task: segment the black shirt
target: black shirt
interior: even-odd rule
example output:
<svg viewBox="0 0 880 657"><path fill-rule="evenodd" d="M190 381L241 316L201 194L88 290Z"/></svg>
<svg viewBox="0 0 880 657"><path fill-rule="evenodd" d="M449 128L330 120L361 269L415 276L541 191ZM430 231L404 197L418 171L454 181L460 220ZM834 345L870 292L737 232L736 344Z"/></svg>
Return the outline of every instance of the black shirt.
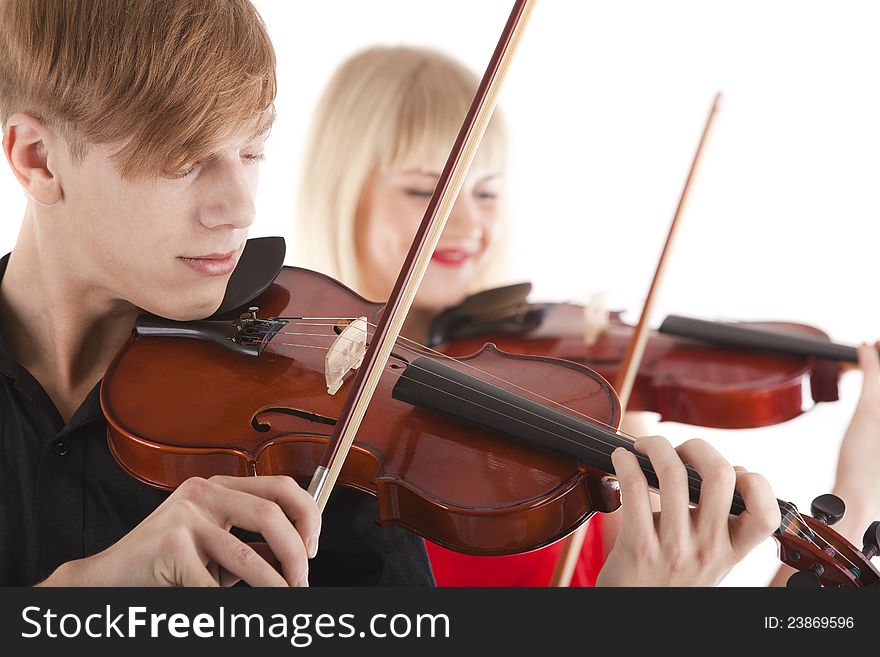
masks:
<svg viewBox="0 0 880 657"><path fill-rule="evenodd" d="M29 372L10 357L0 334L0 543L0 585L33 585L51 574L61 563L95 554L115 543L154 510L170 494L147 486L126 474L111 456L107 441L107 426L99 404L98 384L66 424L48 394ZM378 513L376 500L368 495L340 488L334 492L324 512L318 556L310 561L310 585L433 585L433 579L422 539L403 529L376 525ZM7 267L8 255L0 259L0 281Z"/></svg>

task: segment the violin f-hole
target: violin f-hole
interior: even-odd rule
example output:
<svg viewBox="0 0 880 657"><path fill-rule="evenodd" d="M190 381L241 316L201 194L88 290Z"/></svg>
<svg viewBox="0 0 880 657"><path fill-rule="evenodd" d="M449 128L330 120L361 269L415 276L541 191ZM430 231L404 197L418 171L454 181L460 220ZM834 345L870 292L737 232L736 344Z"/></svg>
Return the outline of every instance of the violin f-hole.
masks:
<svg viewBox="0 0 880 657"><path fill-rule="evenodd" d="M307 421L332 426L336 425L336 419L321 415L317 413L296 408L286 407L269 407L261 410L254 414L251 422L252 426L256 431L264 433L270 431L272 427L271 423L266 420L261 420L260 416L270 413L280 413L290 415L301 418Z"/></svg>

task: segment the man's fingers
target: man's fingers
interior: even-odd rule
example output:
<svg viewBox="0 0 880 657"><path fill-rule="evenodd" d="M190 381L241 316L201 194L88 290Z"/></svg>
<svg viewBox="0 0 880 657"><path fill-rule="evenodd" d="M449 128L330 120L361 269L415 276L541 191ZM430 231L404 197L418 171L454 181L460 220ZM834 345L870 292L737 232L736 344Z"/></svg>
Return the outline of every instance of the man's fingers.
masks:
<svg viewBox="0 0 880 657"><path fill-rule="evenodd" d="M622 506L621 511L621 533L637 538L644 536L647 530L654 534L653 513L649 496L649 488L638 461L636 455L623 448L617 448L611 455L616 477L619 482Z"/></svg>
<svg viewBox="0 0 880 657"><path fill-rule="evenodd" d="M261 534L270 546L275 558L281 562L283 574L289 586L299 586L307 582L308 561L303 539L290 518L308 517L310 508L316 514L315 504L304 490L305 497L289 494L292 488L302 489L291 478L271 477L264 478L213 477L209 480L199 479L188 480L179 489L183 498L208 515L217 527L225 531L234 526ZM242 552L253 552L252 547ZM272 498L280 499L281 503L275 502ZM309 523L304 521L303 526L308 527Z"/></svg>
<svg viewBox="0 0 880 657"><path fill-rule="evenodd" d="M680 457L667 440L659 436L649 436L638 440L635 447L649 457L651 465L658 478L660 493L660 539L662 544L680 543L688 538L691 532L690 503L688 488L688 474Z"/></svg>
<svg viewBox="0 0 880 657"><path fill-rule="evenodd" d="M746 510L738 516L730 519L731 544L739 560L779 528L781 521L781 512L778 503L767 480L757 473L737 472L736 489L740 494L745 504Z"/></svg>
<svg viewBox="0 0 880 657"><path fill-rule="evenodd" d="M282 567L279 561L275 557L268 545L264 542L249 542L248 544L266 561L278 572L282 573ZM217 572L217 577L222 587L227 587L232 586L239 582L241 579L213 562L208 565L213 567Z"/></svg>
<svg viewBox="0 0 880 657"><path fill-rule="evenodd" d="M293 523L300 536L310 558L316 555L321 525L321 517L313 498L293 478L285 476L236 477L224 476L214 476L210 480L226 487L249 493L274 502L283 510Z"/></svg>
<svg viewBox="0 0 880 657"><path fill-rule="evenodd" d="M209 562L206 566L196 546L189 537L186 533L186 538L173 541L174 548L171 560L173 570L172 581L168 583L174 586L193 587L216 587L220 586L219 569ZM178 536L184 536L181 532Z"/></svg>
<svg viewBox="0 0 880 657"><path fill-rule="evenodd" d="M703 537L712 536L716 538L722 535L726 536L728 529L728 518L737 477L736 472L726 460L708 443L699 439L692 439L675 448L682 460L693 467L701 478L699 503L696 513L698 528Z"/></svg>
<svg viewBox="0 0 880 657"><path fill-rule="evenodd" d="M245 581L252 587L285 587L289 585L286 579L250 545L243 542L229 532L207 521L196 529L197 547L228 573L220 579L225 584L231 579L229 575Z"/></svg>

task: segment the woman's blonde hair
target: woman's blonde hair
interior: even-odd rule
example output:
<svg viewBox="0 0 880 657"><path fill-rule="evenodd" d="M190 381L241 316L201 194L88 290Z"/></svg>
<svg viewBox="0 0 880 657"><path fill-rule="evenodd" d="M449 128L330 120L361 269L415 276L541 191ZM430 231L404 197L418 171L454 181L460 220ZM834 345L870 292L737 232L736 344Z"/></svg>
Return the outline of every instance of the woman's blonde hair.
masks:
<svg viewBox="0 0 880 657"><path fill-rule="evenodd" d="M361 287L355 252L355 216L363 189L372 172L411 165L420 166L445 162L478 86L478 78L463 65L444 54L429 49L410 47L373 47L351 57L337 70L317 105L306 153L298 200L298 212L294 228L296 264L327 273L357 290ZM502 121L496 110L482 141L476 159L503 169L507 155L507 140ZM490 257L490 262L475 282L474 290L484 284L498 267L499 257Z"/></svg>

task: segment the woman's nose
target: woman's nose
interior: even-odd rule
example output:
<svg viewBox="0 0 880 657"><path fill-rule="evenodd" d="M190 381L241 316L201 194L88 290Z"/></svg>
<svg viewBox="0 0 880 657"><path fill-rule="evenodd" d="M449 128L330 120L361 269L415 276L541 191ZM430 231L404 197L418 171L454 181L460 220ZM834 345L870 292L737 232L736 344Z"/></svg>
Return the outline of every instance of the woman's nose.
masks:
<svg viewBox="0 0 880 657"><path fill-rule="evenodd" d="M447 236L463 238L479 238L483 230L483 222L480 215L479 209L476 204L464 190L455 202L446 228L444 232Z"/></svg>

